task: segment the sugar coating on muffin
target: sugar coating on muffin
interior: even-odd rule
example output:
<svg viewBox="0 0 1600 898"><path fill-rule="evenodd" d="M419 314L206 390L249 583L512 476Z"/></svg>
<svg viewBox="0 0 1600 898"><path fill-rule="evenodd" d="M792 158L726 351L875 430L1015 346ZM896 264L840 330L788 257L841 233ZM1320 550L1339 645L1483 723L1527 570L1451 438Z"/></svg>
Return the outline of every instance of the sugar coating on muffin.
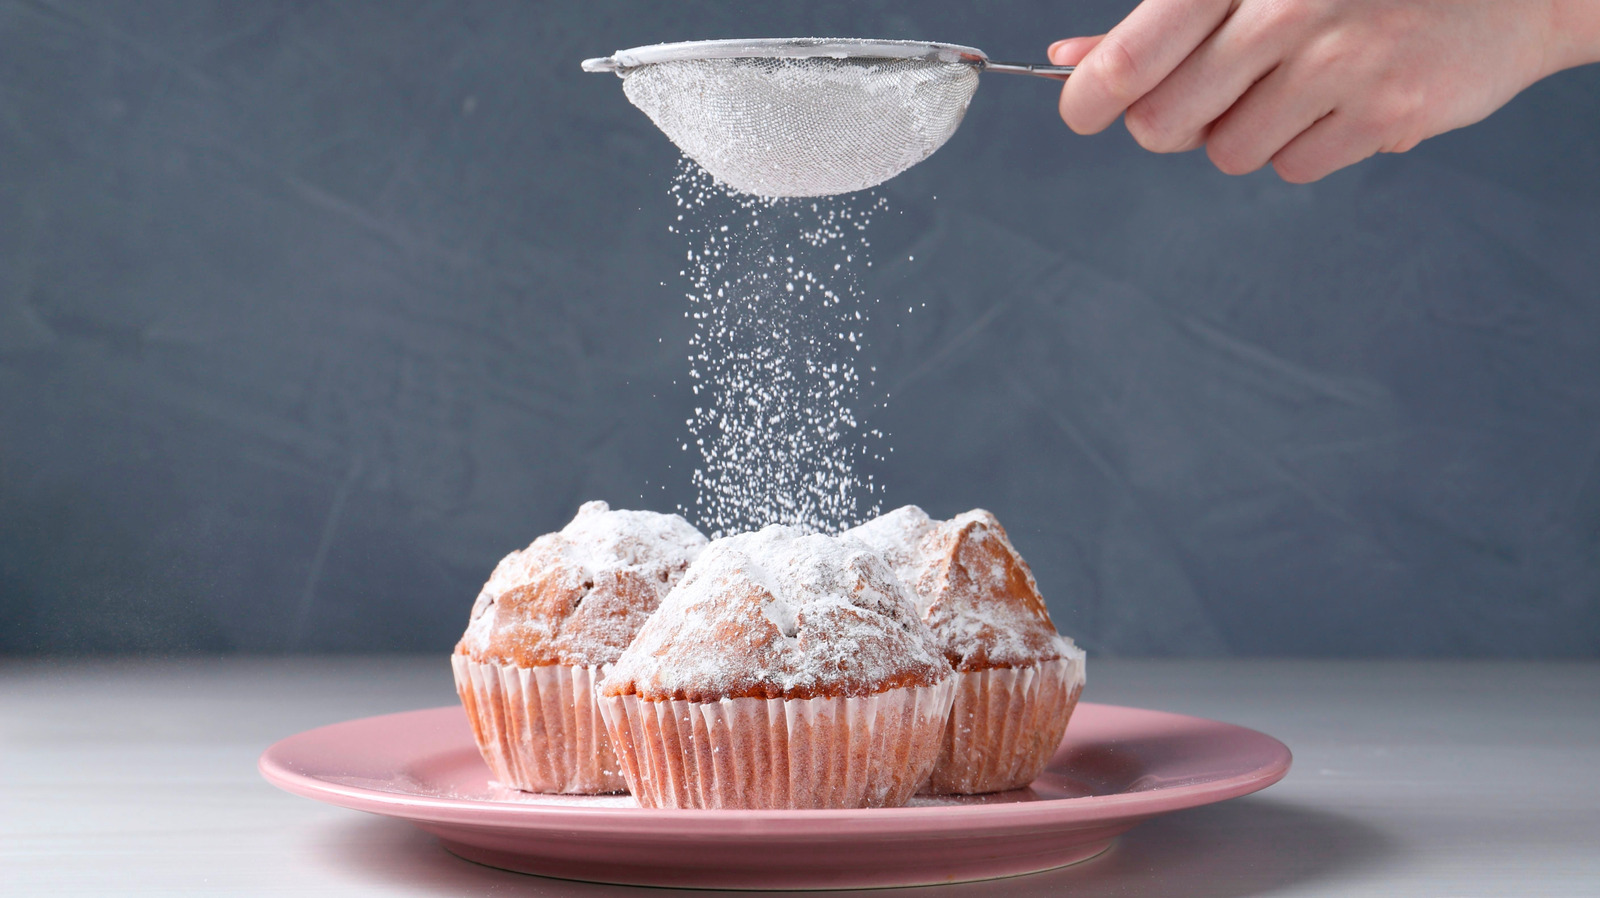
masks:
<svg viewBox="0 0 1600 898"><path fill-rule="evenodd" d="M855 541L774 525L757 532L715 540L702 552L613 667L601 689L608 696L632 694L649 701L680 700L699 702L741 698L796 699L869 695L895 688L933 685L949 677L950 666L893 570L874 552Z"/></svg>
<svg viewBox="0 0 1600 898"><path fill-rule="evenodd" d="M562 530L539 537L528 548L511 553L499 563L478 596L457 651L478 660L527 667L546 665L594 666L609 663L619 655L707 543L706 537L679 516L645 511L613 510L602 500L584 503L573 520Z"/></svg>
<svg viewBox="0 0 1600 898"><path fill-rule="evenodd" d="M1030 570L993 514L977 508L946 521L933 520L920 508L910 504L846 531L843 537L859 541L879 553L912 592L919 612L937 638L942 652L957 672L1024 666L1078 654L1076 647L1057 632Z"/></svg>

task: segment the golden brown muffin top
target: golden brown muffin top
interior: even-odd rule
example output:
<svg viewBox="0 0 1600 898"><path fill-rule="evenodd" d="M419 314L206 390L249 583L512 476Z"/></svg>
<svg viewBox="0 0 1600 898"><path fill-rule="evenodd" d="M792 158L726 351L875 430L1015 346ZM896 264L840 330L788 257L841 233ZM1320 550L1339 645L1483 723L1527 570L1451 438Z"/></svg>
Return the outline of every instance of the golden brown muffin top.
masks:
<svg viewBox="0 0 1600 898"><path fill-rule="evenodd" d="M714 701L726 698L800 699L870 695L897 687L933 685L950 675L950 668L902 585L881 558L859 543L774 525L760 531L712 541L613 666L602 687L606 695L635 694L646 700Z"/></svg>
<svg viewBox="0 0 1600 898"><path fill-rule="evenodd" d="M965 672L993 668L1022 667L1076 653L1070 641L1058 634L1027 563L1013 547L1003 527L991 513L977 508L947 521L934 521L917 506L906 506L844 532L846 537L857 539L879 552L914 593L919 611L939 641L943 653L956 670Z"/></svg>
<svg viewBox="0 0 1600 898"><path fill-rule="evenodd" d="M552 664L588 666L607 664L617 657L706 543L706 538L679 516L643 511L611 510L605 502L586 502L572 521L559 532L543 535L527 548L510 554L499 563L475 602L469 625L456 650L479 661L529 667Z"/></svg>

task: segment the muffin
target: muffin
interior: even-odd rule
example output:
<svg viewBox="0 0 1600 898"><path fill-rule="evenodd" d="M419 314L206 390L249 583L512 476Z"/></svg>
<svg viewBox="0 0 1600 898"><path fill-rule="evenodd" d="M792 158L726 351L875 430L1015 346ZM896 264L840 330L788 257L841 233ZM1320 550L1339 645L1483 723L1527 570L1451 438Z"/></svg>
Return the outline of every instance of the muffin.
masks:
<svg viewBox="0 0 1600 898"><path fill-rule="evenodd" d="M950 666L897 577L881 558L855 541L776 526L711 542L610 670L601 687L600 707L630 790L643 807L702 808L848 808L898 806L909 800L933 766L948 715L952 683Z"/></svg>
<svg viewBox="0 0 1600 898"><path fill-rule="evenodd" d="M605 502L586 502L567 526L502 559L479 594L467 628L452 657L455 681L480 750L498 782L529 792L598 793L622 791L626 787L594 702L594 688L606 666L616 659L707 542L704 536L680 517L643 511L611 510Z"/></svg>
<svg viewBox="0 0 1600 898"><path fill-rule="evenodd" d="M918 609L956 673L953 707L926 790L946 794L984 793L1024 787L1037 777L1058 747L1085 680L1085 653L1057 632L1029 568L992 514L975 509L947 521L934 521L917 506L906 506L844 532L844 537L858 540L881 554L912 593Z"/></svg>

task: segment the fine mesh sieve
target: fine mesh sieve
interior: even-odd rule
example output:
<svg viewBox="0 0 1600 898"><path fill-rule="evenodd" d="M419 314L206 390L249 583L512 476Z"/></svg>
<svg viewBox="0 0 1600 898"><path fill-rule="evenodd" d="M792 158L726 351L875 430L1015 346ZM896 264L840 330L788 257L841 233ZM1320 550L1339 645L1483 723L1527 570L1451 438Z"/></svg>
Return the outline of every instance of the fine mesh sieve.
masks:
<svg viewBox="0 0 1600 898"><path fill-rule="evenodd" d="M585 72L613 71L624 79L624 93L686 154L722 182L742 192L771 197L821 196L855 191L877 185L926 158L946 142L960 124L983 69L1064 78L1073 67L993 63L978 49L949 44L848 39L705 40L641 47L582 62Z"/></svg>

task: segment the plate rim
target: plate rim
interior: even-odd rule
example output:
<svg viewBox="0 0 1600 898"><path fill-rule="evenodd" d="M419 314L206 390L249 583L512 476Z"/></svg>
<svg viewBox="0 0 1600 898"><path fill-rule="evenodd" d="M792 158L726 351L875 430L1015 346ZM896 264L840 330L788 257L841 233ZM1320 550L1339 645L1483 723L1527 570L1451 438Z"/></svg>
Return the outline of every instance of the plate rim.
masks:
<svg viewBox="0 0 1600 898"><path fill-rule="evenodd" d="M878 830L887 825L904 833L927 833L980 825L989 831L1045 825L1069 826L1159 815L1239 797L1268 787L1285 778L1293 762L1292 752L1282 741L1252 728L1196 716L1136 707L1084 702L1078 709L1093 707L1133 711L1231 728L1258 740L1273 759L1250 772L1203 782L1102 795L1025 802L860 809L665 809L522 803L393 792L334 782L295 769L292 756L297 742L335 730L397 717L465 713L460 705L447 705L351 719L304 730L274 742L258 757L257 770L269 783L288 792L337 806L424 823L537 831L552 827L620 835L628 831L662 836L665 821L689 839L713 834L752 837L778 833L798 820L831 825L833 832L846 837L859 828Z"/></svg>

